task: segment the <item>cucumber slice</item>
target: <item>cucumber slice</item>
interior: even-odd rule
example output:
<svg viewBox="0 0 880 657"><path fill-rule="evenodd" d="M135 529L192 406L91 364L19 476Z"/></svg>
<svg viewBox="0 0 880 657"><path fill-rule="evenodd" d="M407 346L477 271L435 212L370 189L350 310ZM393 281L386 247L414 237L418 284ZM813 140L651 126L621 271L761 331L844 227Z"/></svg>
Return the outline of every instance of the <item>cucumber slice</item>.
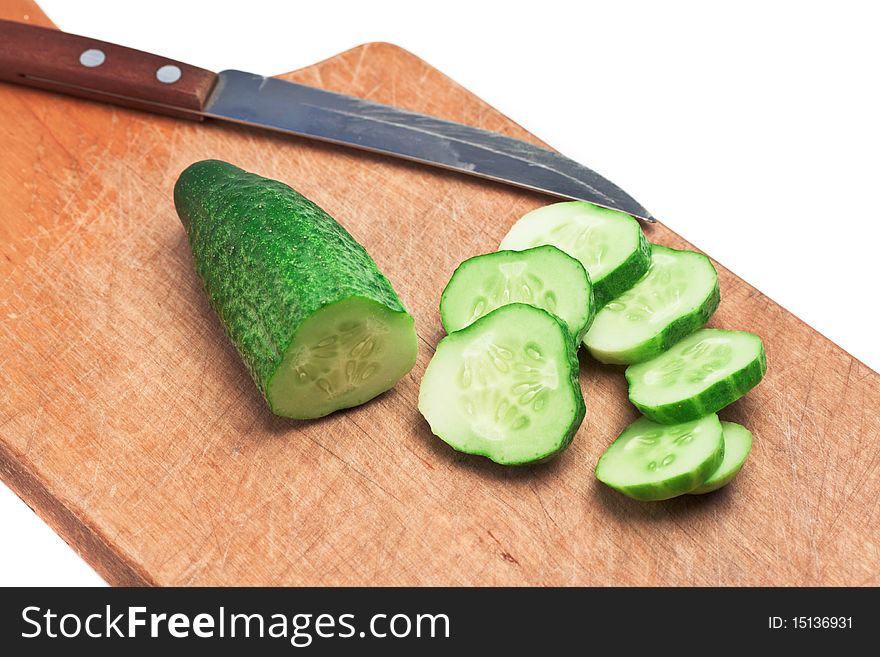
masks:
<svg viewBox="0 0 880 657"><path fill-rule="evenodd" d="M544 309L560 318L566 325L578 343L592 321L595 311L591 282L581 263L553 246L546 245L522 251L503 251L477 256L464 261L454 272L441 297L440 314L443 325L448 333L462 329L496 308L515 302L522 302Z"/></svg>
<svg viewBox="0 0 880 657"><path fill-rule="evenodd" d="M513 303L494 310L463 329L450 334L440 341L422 379L419 396L419 409L435 434L456 450L484 456L500 464L513 465L532 463L549 458L567 447L584 418L585 409L578 379L576 344L562 322L542 309L520 303Z"/></svg>
<svg viewBox="0 0 880 657"><path fill-rule="evenodd" d="M625 374L629 387L629 400L646 416L658 422L669 424L689 421L720 410L745 394L760 382L766 370L766 356L762 340L753 333L715 329L702 329L684 339L655 359L628 367Z"/></svg>
<svg viewBox="0 0 880 657"><path fill-rule="evenodd" d="M739 472L743 466L752 446L752 433L741 425L731 422L721 421L724 444L724 457L717 470L702 484L690 492L690 494L704 494L717 490L730 482Z"/></svg>
<svg viewBox="0 0 880 657"><path fill-rule="evenodd" d="M325 211L286 185L252 174L224 162L209 160L193 164L180 175L174 189L174 202L191 244L194 264L210 302L271 410L278 415L299 419L317 418L367 401L390 388L414 366L417 352L417 337L413 323L390 284L363 247Z"/></svg>
<svg viewBox="0 0 880 657"><path fill-rule="evenodd" d="M579 201L570 201L545 206L528 213L515 223L501 242L500 249L519 250L549 244L557 247L581 262L591 278L597 309L637 282L649 268L651 248L636 219L626 214Z"/></svg>
<svg viewBox="0 0 880 657"><path fill-rule="evenodd" d="M724 451L721 423L716 415L711 414L695 421L673 425L661 425L643 417L630 424L606 450L597 463L595 474L600 481L634 499L645 501L660 501L690 492L702 484L722 463Z"/></svg>
<svg viewBox="0 0 880 657"><path fill-rule="evenodd" d="M720 303L720 294L717 274L710 260L701 254L653 245L651 270L631 288L607 304L598 313L583 342L599 362L614 364L628 364L641 362L657 356L684 337L704 325Z"/></svg>

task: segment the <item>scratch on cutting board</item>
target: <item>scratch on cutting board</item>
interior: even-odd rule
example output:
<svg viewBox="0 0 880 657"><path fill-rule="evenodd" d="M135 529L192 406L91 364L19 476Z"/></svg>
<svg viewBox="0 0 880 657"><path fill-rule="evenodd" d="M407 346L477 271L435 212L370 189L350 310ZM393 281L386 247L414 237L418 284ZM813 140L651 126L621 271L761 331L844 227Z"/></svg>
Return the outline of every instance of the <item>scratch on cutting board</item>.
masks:
<svg viewBox="0 0 880 657"><path fill-rule="evenodd" d="M222 549L223 555L221 565L225 565L232 542L248 524L251 520L265 509L271 507L276 499L284 495L292 495L293 493L288 483L279 486L275 486L275 491L267 497L257 506L250 508L246 513L238 514L228 525L225 523L215 523L212 527L212 533L217 525L223 526L227 526L231 525L232 530L229 534ZM247 471L239 480L237 487L240 489L247 474ZM269 535L263 538L270 539ZM277 549L278 545L272 546Z"/></svg>
<svg viewBox="0 0 880 657"><path fill-rule="evenodd" d="M418 80L417 86L423 85L431 74L432 70L429 66L422 66L422 72Z"/></svg>
<svg viewBox="0 0 880 657"><path fill-rule="evenodd" d="M359 56L356 62L351 62L352 58L349 53L345 53L345 56L339 57L337 61L343 65L347 70L351 72L351 77L348 84L351 86L357 86L362 68L365 54L371 44L365 44L358 49Z"/></svg>
<svg viewBox="0 0 880 657"><path fill-rule="evenodd" d="M58 213L59 218L66 216L69 209L76 201L83 200L79 194L86 181L90 179L91 177L102 163L100 159L96 158L86 172L79 176L79 181L73 190L68 190L68 199ZM54 253L58 253L67 243L76 232L91 218L94 213L93 211L87 211L78 216L74 221L72 226L64 233L60 234L60 239L56 242Z"/></svg>
<svg viewBox="0 0 880 657"><path fill-rule="evenodd" d="M316 86L321 87L321 88L325 87L325 82L324 82L322 70L320 68L313 70L313 76L316 82Z"/></svg>
<svg viewBox="0 0 880 657"><path fill-rule="evenodd" d="M817 411L807 406L808 394L803 400L803 405L797 423L797 428L793 425L791 417L784 412L786 408L778 400L775 408L767 415L777 426L786 446L793 489L800 490L801 480L798 465L800 450L799 442L804 435L804 430L808 421L815 423L814 415ZM815 569L818 565L818 554L814 524L803 507L804 498L800 496L791 496L790 503L792 512L807 521L799 524L805 528L809 545L809 557ZM790 405L801 401L800 396L787 395L786 399ZM788 551L792 543L786 535L786 539L783 543ZM788 534L788 526L784 524L780 527ZM790 552L787 558L791 559Z"/></svg>
<svg viewBox="0 0 880 657"><path fill-rule="evenodd" d="M309 434L309 439L316 445L333 456L345 465L353 470L357 474L387 495L402 505L404 504L402 500L386 489L373 479L352 464L347 461ZM364 432L359 426L355 425L363 434Z"/></svg>
<svg viewBox="0 0 880 657"><path fill-rule="evenodd" d="M37 435L40 424L45 412L42 403L36 407L36 411L33 417L29 435L24 447L23 452L25 456L29 455L32 444Z"/></svg>
<svg viewBox="0 0 880 657"><path fill-rule="evenodd" d="M375 97L375 94L384 87L384 84L381 80L374 85L366 92L361 96L364 98L371 98ZM393 105L393 100L391 102Z"/></svg>
<svg viewBox="0 0 880 657"><path fill-rule="evenodd" d="M493 531L486 529L487 533L499 547L500 553L501 558L509 563L514 564L520 566L519 561L509 552L505 549L503 545L492 532Z"/></svg>
<svg viewBox="0 0 880 657"><path fill-rule="evenodd" d="M723 552L722 553L719 537L718 506L717 504L712 506L712 515L713 539L712 544L714 548L715 580L716 584L722 582L721 564Z"/></svg>
<svg viewBox="0 0 880 657"><path fill-rule="evenodd" d="M558 535L563 536L564 533L554 518L549 512L537 487L537 482L532 482L531 487L544 515L550 522L555 529ZM586 565L581 562L566 542L563 542L562 545L565 552L571 557L572 561L578 565L584 572L588 571Z"/></svg>
<svg viewBox="0 0 880 657"><path fill-rule="evenodd" d="M78 177L79 182L73 192L67 194L67 200L59 211L54 214L59 218L66 216L67 212L76 200L80 200L77 193L84 184L87 179L98 169L99 162L96 160L85 174ZM74 225L66 232L61 234L61 238L54 246L53 250L50 253L47 249L44 254L59 253L64 245L65 246L75 232L85 224L89 216L88 212L84 214L74 220ZM11 270L3 281L3 285L7 285L15 274L15 270ZM35 261L30 265L36 270L46 269L44 267L37 267ZM25 261L30 263L34 260L32 256ZM56 222L56 226L60 224Z"/></svg>
<svg viewBox="0 0 880 657"><path fill-rule="evenodd" d="M38 254L43 254L48 251L41 245L42 241L53 236L41 225L37 225L35 234L31 235L27 235L20 238L19 242L23 244L33 244L33 250Z"/></svg>
<svg viewBox="0 0 880 657"><path fill-rule="evenodd" d="M62 151L75 161L78 159L76 154L70 151L67 147L57 136L50 125L46 124L43 119L34 109L30 103L19 103L41 126L43 128L44 134L48 134Z"/></svg>
<svg viewBox="0 0 880 657"><path fill-rule="evenodd" d="M405 448L412 454L430 470L435 470L434 466L427 460L418 455L412 448L405 444Z"/></svg>
<svg viewBox="0 0 880 657"><path fill-rule="evenodd" d="M360 50L358 59L353 68L354 75L353 76L350 83L353 86L357 86L363 69L363 65L366 54L371 48L371 44L365 44Z"/></svg>
<svg viewBox="0 0 880 657"><path fill-rule="evenodd" d="M843 514L843 512L849 508L849 503L856 494L864 490L863 485L868 476L872 474L877 465L880 460L880 451L876 451L862 474L858 479L851 491L846 497L835 516L829 528L824 535L826 541L833 537L833 531L839 519Z"/></svg>

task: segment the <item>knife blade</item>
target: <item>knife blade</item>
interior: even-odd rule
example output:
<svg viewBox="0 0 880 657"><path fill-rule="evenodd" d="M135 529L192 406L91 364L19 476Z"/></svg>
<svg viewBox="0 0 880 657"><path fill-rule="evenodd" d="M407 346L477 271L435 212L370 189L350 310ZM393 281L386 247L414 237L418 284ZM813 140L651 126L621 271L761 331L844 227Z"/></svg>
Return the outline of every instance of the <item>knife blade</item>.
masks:
<svg viewBox="0 0 880 657"><path fill-rule="evenodd" d="M153 112L197 120L209 118L254 126L347 146L443 168L565 198L585 201L627 213L645 221L655 221L649 212L625 191L593 170L554 151L495 132L301 84L233 70L224 71L219 74L140 51L47 28L0 20L0 79Z"/></svg>

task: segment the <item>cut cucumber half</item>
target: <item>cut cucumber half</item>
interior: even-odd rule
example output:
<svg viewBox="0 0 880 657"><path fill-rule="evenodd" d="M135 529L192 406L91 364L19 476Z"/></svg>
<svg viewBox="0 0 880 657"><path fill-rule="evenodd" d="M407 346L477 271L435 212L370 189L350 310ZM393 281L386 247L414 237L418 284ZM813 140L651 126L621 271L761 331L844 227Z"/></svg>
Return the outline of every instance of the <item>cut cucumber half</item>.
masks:
<svg viewBox="0 0 880 657"><path fill-rule="evenodd" d="M408 314L395 311L371 299L354 297L325 306L307 318L295 333L280 365L268 383L267 398L272 411L283 416L299 418L320 417L339 409L349 408L362 404L394 386L398 379L412 367L417 347L412 318Z"/></svg>
<svg viewBox="0 0 880 657"><path fill-rule="evenodd" d="M628 364L642 362L657 356L684 337L704 325L718 306L720 298L717 274L710 260L701 254L653 245L651 270L631 288L604 306L598 313L584 341L591 354L600 362L612 364Z"/></svg>
<svg viewBox="0 0 880 657"><path fill-rule="evenodd" d="M476 256L464 261L454 272L441 297L440 314L443 325L448 333L462 329L496 308L515 302L521 302L541 308L561 318L578 343L592 321L595 311L591 282L581 263L553 246L546 245L522 251L502 251Z"/></svg>
<svg viewBox="0 0 880 657"><path fill-rule="evenodd" d="M704 494L717 490L730 482L739 472L743 466L752 446L752 433L741 425L731 422L721 421L724 444L724 457L717 470L702 484L690 492L690 494Z"/></svg>
<svg viewBox="0 0 880 657"><path fill-rule="evenodd" d="M761 339L753 333L715 329L702 329L684 339L655 359L628 367L625 374L629 387L629 400L646 416L658 422L669 424L689 421L718 411L741 397L759 383L766 371L766 355Z"/></svg>
<svg viewBox="0 0 880 657"><path fill-rule="evenodd" d="M365 402L390 388L415 365L418 340L414 324L391 285L364 248L345 229L317 205L283 183L258 176L221 161L209 160L195 163L182 172L174 188L174 203L190 243L196 272L201 279L209 301L272 412L295 419L312 419Z"/></svg>
<svg viewBox="0 0 880 657"><path fill-rule="evenodd" d="M600 481L634 499L645 501L657 501L672 498L692 491L701 485L722 463L724 451L721 423L716 415L712 414L695 421L674 425L661 425L643 417L630 424L606 450L597 463L595 474Z"/></svg>
<svg viewBox="0 0 880 657"><path fill-rule="evenodd" d="M562 321L543 310L523 303L513 303L494 310L465 328L450 334L440 341L422 379L419 396L419 409L434 433L457 451L484 456L497 463L512 465L532 463L549 458L567 447L584 418L585 409L578 379L576 345Z"/></svg>
<svg viewBox="0 0 880 657"><path fill-rule="evenodd" d="M547 244L555 246L581 262L591 278L597 309L637 282L650 266L651 245L646 239L636 219L626 214L579 201L557 203L539 208L525 215L515 223L501 242L500 249L521 250Z"/></svg>

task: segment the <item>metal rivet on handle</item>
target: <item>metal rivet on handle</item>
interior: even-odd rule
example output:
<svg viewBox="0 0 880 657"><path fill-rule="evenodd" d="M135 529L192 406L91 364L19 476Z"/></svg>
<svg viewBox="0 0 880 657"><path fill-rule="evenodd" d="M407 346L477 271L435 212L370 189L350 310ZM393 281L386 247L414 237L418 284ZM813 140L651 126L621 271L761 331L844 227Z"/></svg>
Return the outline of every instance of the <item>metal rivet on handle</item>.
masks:
<svg viewBox="0 0 880 657"><path fill-rule="evenodd" d="M172 65L165 65L156 70L156 78L161 82L165 84L172 84L178 81L182 75L182 71L178 66Z"/></svg>
<svg viewBox="0 0 880 657"><path fill-rule="evenodd" d="M80 54L79 61L82 66L92 68L102 65L106 59L104 52L98 49L87 49Z"/></svg>

